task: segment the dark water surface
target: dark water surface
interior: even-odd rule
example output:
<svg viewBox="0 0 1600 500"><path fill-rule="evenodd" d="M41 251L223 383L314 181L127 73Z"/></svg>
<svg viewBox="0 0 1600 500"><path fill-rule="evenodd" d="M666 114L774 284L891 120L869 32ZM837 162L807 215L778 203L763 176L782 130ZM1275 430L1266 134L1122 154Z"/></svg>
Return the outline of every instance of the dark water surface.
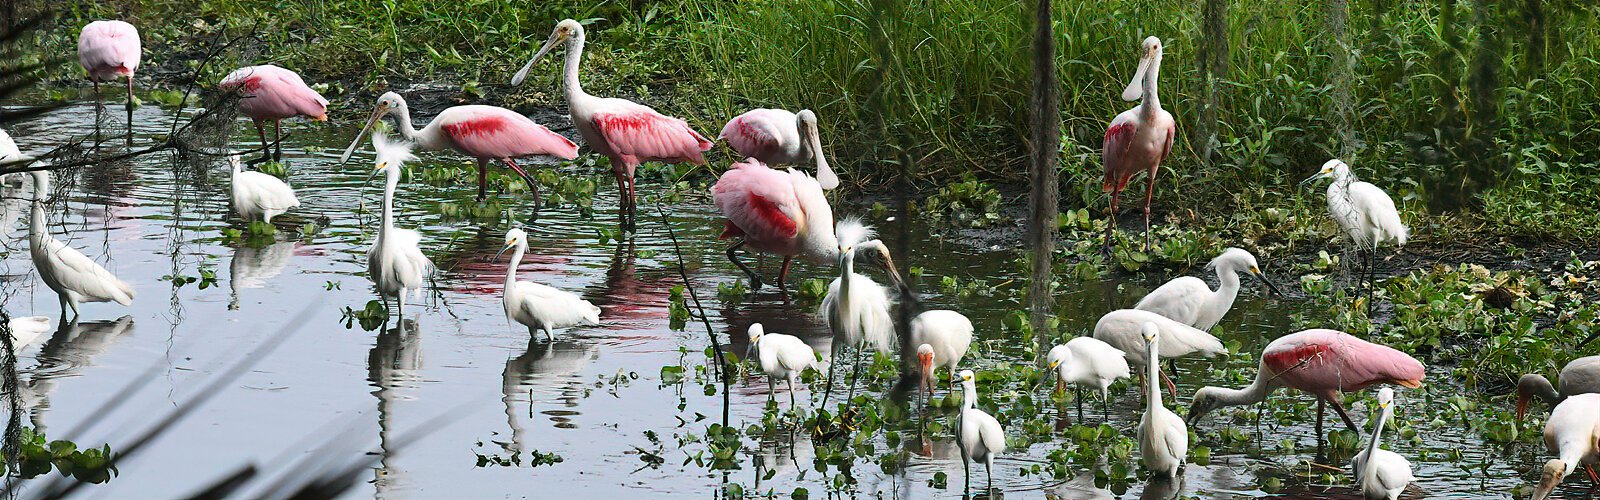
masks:
<svg viewBox="0 0 1600 500"><path fill-rule="evenodd" d="M415 327L381 333L346 327L339 309L363 307L373 296L363 258L376 218L356 207L377 207L379 189L360 190L371 169L369 155L338 167L337 156L354 132L353 118L340 126L293 124L285 153L303 206L288 217L328 217L331 224L304 242L283 231L277 244L255 247L226 242L228 174L221 162L201 180L175 175L170 155L148 155L124 170L84 172L66 209L54 205L51 230L137 287L135 305L86 304L81 322L26 350L21 365L30 422L57 438L150 365L162 372L115 415L77 440L81 445L126 444L129 434L186 399L216 372L309 307L317 308L309 325L140 456L120 465L121 475L89 493L101 498L164 498L185 494L249 461L271 474L333 440L344 454L379 453L381 463L347 496L391 498L711 497L725 475L682 461L704 445L679 450L677 435L700 434L721 414L721 395L705 396L697 384L661 386L661 366L702 364L707 338L696 322L680 333L668 327L668 291L679 282L674 253L659 219L642 207L640 232L631 242L602 242L596 230L614 229L615 187L603 182L591 218L567 208L548 209L534 227L520 277L581 294L603 308L602 326L559 331L555 342L531 341L523 328L506 324L499 296L506 263L494 260L506 226L487 221L447 220L431 207L442 201L470 202L474 189L404 183L398 197L398 223L424 234L423 250L442 268L427 298L407 308ZM1504 450L1455 425L1427 426L1445 390L1402 394L1399 419L1411 421L1425 437L1420 444L1390 439L1390 446L1411 459L1420 479L1407 497L1450 498L1508 497L1513 487L1531 482L1542 451L1526 444ZM723 256L716 209L697 195L670 210L691 274L714 328L742 355L746 325L760 320L769 330L806 336L822 351L829 340L810 305L798 305L769 287L729 305L716 298L715 288L740 276ZM941 275L1021 288L1015 249L925 236L928 229L913 220L911 255L896 257L902 266L921 266L928 305L961 310L977 324L979 339L968 358L975 369L1015 359L1022 341L1003 332L1000 318L1023 305L978 294L961 300L937 295ZM1310 412L1290 425L1265 424L1262 454L1217 454L1208 466L1189 465L1181 494L1202 497L1262 496L1264 477L1286 477L1313 452ZM941 438L909 456L902 474L885 475L875 463L856 465L857 496L899 498L953 497L960 494L961 462L951 441ZM4 191L4 305L12 315L57 315L57 299L38 279L27 256L25 188ZM1111 498L1087 473L1063 483L1019 473L1062 445L1059 441L1009 451L997 461L995 484L1013 497ZM1120 281L1063 281L1063 332L1086 333L1101 313L1129 305L1166 275ZM1250 353L1287 329L1297 301L1266 299L1249 283L1222 330ZM828 478L811 469L812 446L802 436L798 443L747 442L768 457L777 474L758 487L785 497L798 485L823 498ZM12 134L31 153L92 129L94 108L85 102L13 127ZM732 393L732 419L744 423L760 421L767 385L752 377ZM136 144L166 133L171 113L150 105L137 111ZM1138 398L1130 394L1113 398L1111 423L1131 437L1138 423ZM1287 479L1293 497L1348 495L1352 490ZM172 287L165 275L199 275L202 267L216 270L217 287ZM1208 381L1204 362L1186 362L1179 383L1185 396ZM479 466L479 455L508 457L521 452L525 466ZM753 487L756 474L747 455L742 469L726 477ZM562 456L561 464L527 467L534 450ZM660 451L665 464L647 468L634 447ZM795 277L827 277L830 268L798 265ZM1306 406L1309 398L1279 392L1274 404ZM951 489L932 489L927 481L938 471L949 473ZM404 452L388 456L399 438L424 431ZM236 147L254 146L254 132L241 122ZM527 213L528 197L501 196L516 213ZM1135 483L1125 496L1173 494ZM422 152L424 162L458 162L458 158ZM1296 454L1276 451L1285 438L1298 445ZM1227 425L1220 416L1202 423L1209 431ZM1430 376L1442 379L1449 367L1430 367ZM443 425L427 421L449 411Z"/></svg>

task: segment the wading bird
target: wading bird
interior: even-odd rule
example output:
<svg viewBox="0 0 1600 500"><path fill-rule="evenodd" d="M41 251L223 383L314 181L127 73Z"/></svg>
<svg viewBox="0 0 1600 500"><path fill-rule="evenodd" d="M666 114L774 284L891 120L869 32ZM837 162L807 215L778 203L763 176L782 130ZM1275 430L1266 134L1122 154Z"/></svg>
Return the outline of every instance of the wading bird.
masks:
<svg viewBox="0 0 1600 500"><path fill-rule="evenodd" d="M575 143L522 115L505 108L482 105L455 106L445 109L419 131L413 125L409 108L404 98L395 92L386 92L378 100L368 120L341 158L341 163L347 160L363 135L380 119L387 115L394 115L400 135L425 150L432 151L451 149L474 158L478 169L478 200L486 196L487 164L492 161L500 162L520 175L532 191L538 207L538 184L513 159L530 156L550 156L569 160L577 158L577 147Z"/></svg>
<svg viewBox="0 0 1600 500"><path fill-rule="evenodd" d="M1108 388L1115 380L1129 378L1131 371L1124 352L1100 340L1089 337L1078 337L1051 349L1047 355L1047 377L1053 377L1057 383L1057 391L1069 384L1074 386L1076 394L1075 400L1078 411L1078 419L1082 421L1082 403L1081 388L1086 386L1099 391L1103 405L1108 399Z"/></svg>
<svg viewBox="0 0 1600 500"><path fill-rule="evenodd" d="M299 206L300 203L291 187L279 178L265 173L247 170L237 155L230 155L229 159L232 168L231 189L231 200L233 208L240 216L248 221L260 219L270 224L271 218Z"/></svg>
<svg viewBox="0 0 1600 500"><path fill-rule="evenodd" d="M130 305L136 295L133 287L120 279L81 252L68 246L48 233L43 204L50 191L50 179L48 171L30 171L34 184L34 196L29 231L29 244L32 260L46 286L58 294L62 317L66 318L70 307L72 321L77 321L79 314L79 303L84 302L115 302L124 306Z"/></svg>
<svg viewBox="0 0 1600 500"><path fill-rule="evenodd" d="M1360 390L1376 384L1395 384L1410 388L1420 387L1425 374L1423 364L1409 355L1389 347L1369 342L1343 332L1324 329L1309 329L1280 337L1267 345L1260 359L1258 372L1252 384L1242 389L1205 387L1195 392L1187 419L1193 424L1207 414L1222 407L1244 405L1262 402L1277 388L1284 387L1296 389L1313 395L1318 403L1316 429L1319 446L1324 436L1323 425L1326 406L1331 405L1351 431L1359 433L1359 429L1340 403L1340 393Z"/></svg>
<svg viewBox="0 0 1600 500"><path fill-rule="evenodd" d="M1190 276L1179 277L1167 282L1147 295L1135 305L1134 309L1154 312L1201 330L1210 331L1232 307L1240 288L1239 272L1246 272L1258 279L1276 294L1282 295L1260 270L1255 257L1247 251L1239 248L1229 248L1208 263L1208 267L1214 269L1220 285L1214 292L1202 279Z"/></svg>
<svg viewBox="0 0 1600 500"><path fill-rule="evenodd" d="M1153 473L1175 479L1186 460L1188 446L1188 430L1184 420L1163 405L1160 389L1155 383L1147 384L1147 405L1139 426L1139 446L1144 463ZM1143 325L1141 335L1145 344L1143 350L1146 359L1155 359L1158 355L1164 331L1153 322L1147 322ZM1159 370L1157 364L1151 362L1148 366L1147 380L1155 380Z"/></svg>
<svg viewBox="0 0 1600 500"><path fill-rule="evenodd" d="M33 316L29 317L16 317L9 319L8 324L12 339L12 343L15 351L19 351L43 338L44 334L51 332L54 326L52 320L45 316Z"/></svg>
<svg viewBox="0 0 1600 500"><path fill-rule="evenodd" d="M985 411L976 408L977 396L974 374L971 370L962 370L958 376L964 392L959 427L959 439L965 469L969 461L982 461L985 467L987 483L986 491L992 491L992 472L994 457L1005 451L1005 439L1004 430L996 419ZM970 474L966 474L968 487L970 491Z"/></svg>
<svg viewBox="0 0 1600 500"><path fill-rule="evenodd" d="M930 401L934 393L933 390L935 376L934 371L935 368L934 359L935 354L932 346L927 344L919 344L916 352L916 356L919 369L920 394L925 393ZM952 383L959 377L952 376Z"/></svg>
<svg viewBox="0 0 1600 500"><path fill-rule="evenodd" d="M1394 410L1393 400L1394 390L1386 387L1379 390L1377 395L1379 411L1368 446L1353 457L1351 463L1354 470L1354 477L1364 497L1368 500L1396 500L1402 491L1415 479L1409 462L1403 457L1395 452L1379 448L1379 443L1385 424L1392 415Z"/></svg>
<svg viewBox="0 0 1600 500"><path fill-rule="evenodd" d="M1105 133L1102 154L1104 169L1103 190L1112 193L1110 215L1103 252L1109 256L1112 246L1112 237L1115 230L1119 197L1133 176L1140 172L1147 172L1148 189L1144 206L1145 224L1145 251L1150 250L1151 205L1156 176L1162 163L1170 152L1175 133L1176 124L1171 114L1162 108L1156 91L1162 55L1162 45L1159 38L1152 36L1142 42L1142 55L1133 79L1123 92L1122 97L1125 101L1143 100L1141 104L1116 116Z"/></svg>
<svg viewBox="0 0 1600 500"><path fill-rule="evenodd" d="M219 90L238 93L237 107L242 114L252 119L261 139L264 154L262 160L281 160L281 120L301 116L317 121L326 121L328 100L307 85L296 72L273 65L260 65L240 68L230 73L220 82ZM274 130L274 139L270 144L267 140L263 123L271 120Z"/></svg>
<svg viewBox="0 0 1600 500"><path fill-rule="evenodd" d="M817 170L816 178L823 189L830 190L838 187L839 179L830 167L823 154L815 113L808 109L796 113L780 109L759 108L751 110L730 120L721 131L718 139L725 140L740 155L757 159L769 165L801 165L815 161Z"/></svg>
<svg viewBox="0 0 1600 500"><path fill-rule="evenodd" d="M410 152L411 144L401 141L392 143L383 133L374 133L373 144L376 154L374 174L381 172L385 174L385 186L380 226L376 238L367 253L368 272L387 308L387 299L392 296L396 298L398 318L404 319L404 302L408 291L420 291L427 276L433 272L434 265L420 250L421 235L415 231L394 227L393 200L404 162L416 159Z"/></svg>
<svg viewBox="0 0 1600 500"><path fill-rule="evenodd" d="M873 229L855 220L846 220L839 223L835 232L837 236L839 277L832 281L819 307L819 314L834 336L828 371L828 388L825 392L824 405L831 390L834 368L843 345L853 347L859 359L866 344L885 354L893 354L896 333L890 310L891 301L886 288L866 276L855 273L855 253L860 250L875 250L893 279L899 279L887 249L880 240L871 239L874 235ZM852 372L850 397L853 398L855 380L863 363L858 359Z"/></svg>
<svg viewBox="0 0 1600 500"><path fill-rule="evenodd" d="M1585 468L1589 477L1595 484L1600 485L1600 476L1594 467L1600 464L1600 394L1582 394L1567 398L1553 410L1543 432L1544 440L1549 453L1558 456L1546 463L1533 496L1534 500L1546 500L1563 479L1581 466Z"/></svg>
<svg viewBox="0 0 1600 500"><path fill-rule="evenodd" d="M1161 360L1147 358L1143 343L1143 331L1147 323L1153 324L1160 330L1163 340L1161 344L1160 358L1173 359L1194 354L1209 357L1224 353L1226 349L1220 340L1208 333L1153 312L1133 309L1111 311L1099 319L1093 332L1093 338L1100 340L1114 348L1123 351L1131 364L1139 366L1156 363ZM1162 373L1160 379L1172 393L1173 397L1177 397L1176 386L1166 374ZM1156 381L1152 379L1145 382L1153 386Z"/></svg>
<svg viewBox="0 0 1600 500"><path fill-rule="evenodd" d="M532 338L536 338L537 332L543 331L549 341L554 341L553 334L554 329L583 325L598 325L601 309L575 294L537 283L516 280L517 271L528 245L527 232L518 228L507 230L505 246L500 253L509 250L513 251L508 267L503 292L503 304L507 318L527 327Z"/></svg>
<svg viewBox="0 0 1600 500"><path fill-rule="evenodd" d="M649 107L619 98L602 98L589 95L582 89L578 76L585 39L585 30L576 20L566 19L558 23L551 36L535 55L513 78L512 85L520 85L534 64L558 45L567 43L563 83L572 121L589 147L610 159L613 173L618 185L622 203L619 209L623 215L625 227L632 228L636 216L634 171L641 163L654 160L671 163L688 162L698 165L704 165L703 153L715 144L693 129L683 120L661 114Z"/></svg>
<svg viewBox="0 0 1600 500"><path fill-rule="evenodd" d="M1344 232L1350 243L1363 258L1363 268L1360 274L1367 285L1369 314L1372 306L1373 268L1377 249L1382 244L1392 242L1397 246L1405 246L1408 232L1392 199L1384 190L1370 183L1358 180L1344 161L1333 159L1326 162L1318 173L1306 179L1302 184L1306 184L1323 179L1333 179L1326 192L1328 212Z"/></svg>
<svg viewBox="0 0 1600 500"><path fill-rule="evenodd" d="M14 167L18 166L22 163L33 160L33 158L23 154L9 134L4 130L0 128L0 166ZM13 174L7 174L0 177L0 181L4 181L21 187L21 177ZM3 227L10 227L8 224Z"/></svg>
<svg viewBox="0 0 1600 500"><path fill-rule="evenodd" d="M791 408L795 407L794 385L800 374L808 367L814 367L817 360L815 350L798 337L777 333L765 333L761 323L753 323L748 329L749 346L746 353L746 359L756 359L763 372L769 377L769 401L774 400L775 380L781 378L787 381L791 402Z"/></svg>
<svg viewBox="0 0 1600 500"><path fill-rule="evenodd" d="M723 173L711 190L713 199L721 213L727 218L720 239L739 238L726 252L730 260L750 277L751 289L759 289L762 284L760 276L736 258L736 251L745 245L757 251L784 256L784 261L778 277L779 288L785 287L787 274L795 256L799 256L818 263L837 262L839 249L831 208L818 182L804 173L791 169L786 172L772 169L755 159L745 159Z"/></svg>
<svg viewBox="0 0 1600 500"><path fill-rule="evenodd" d="M967 351L973 339L974 327L970 319L956 311L946 310L929 310L919 314L910 321L909 345L927 345L932 349L934 356L930 368L949 368L952 384L956 381L957 367ZM932 374L928 374L931 383Z"/></svg>
<svg viewBox="0 0 1600 500"><path fill-rule="evenodd" d="M126 79L127 98L126 109L128 116L129 140L131 140L131 126L134 103L132 78L141 60L141 42L138 31L133 25L120 20L93 21L82 29L78 41L79 61L87 72L97 99L100 93L99 83L121 77Z"/></svg>
<svg viewBox="0 0 1600 500"><path fill-rule="evenodd" d="M1517 418L1520 422L1524 418L1528 404L1533 397L1538 397L1552 407L1558 405L1567 398L1579 394L1600 393L1600 354L1575 359L1564 366L1558 377L1560 388L1559 393L1547 378L1539 374L1525 374L1519 380L1517 386Z"/></svg>

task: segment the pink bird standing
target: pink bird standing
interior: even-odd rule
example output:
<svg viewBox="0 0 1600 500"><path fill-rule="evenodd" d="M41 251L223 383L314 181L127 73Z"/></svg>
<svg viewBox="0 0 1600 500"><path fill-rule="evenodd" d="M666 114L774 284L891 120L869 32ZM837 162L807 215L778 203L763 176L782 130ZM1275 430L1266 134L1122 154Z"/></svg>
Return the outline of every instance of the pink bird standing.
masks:
<svg viewBox="0 0 1600 500"><path fill-rule="evenodd" d="M398 93L388 92L379 97L373 112L361 131L341 158L341 163L347 161L357 144L375 122L387 115L394 114L401 135L426 150L435 151L452 149L476 159L478 170L478 200L486 196L487 162L497 161L517 172L528 184L535 198L535 207L538 207L538 184L513 159L530 156L553 156L570 160L577 157L577 147L575 143L522 115L504 108L481 105L469 105L450 107L441 112L420 131L414 128L407 103Z"/></svg>
<svg viewBox="0 0 1600 500"><path fill-rule="evenodd" d="M1102 155L1104 166L1103 190L1112 193L1110 217L1103 252L1109 255L1112 247L1112 236L1116 226L1117 208L1120 195L1135 174L1147 171L1148 187L1144 208L1145 222L1145 250L1149 252L1151 209L1155 178L1162 163L1170 153L1175 133L1175 122L1171 114L1161 108L1157 93L1157 84L1162 55L1161 40L1152 36L1143 40L1143 54L1133 79L1123 92L1122 97L1126 102L1144 98L1141 104L1116 116L1105 133Z"/></svg>
<svg viewBox="0 0 1600 500"><path fill-rule="evenodd" d="M759 160L769 165L799 165L815 161L817 169L816 179L825 191L838 187L839 180L828 164L823 153L815 114L809 109L794 113L786 110L761 108L751 110L730 120L721 131L718 139L725 140L740 155Z"/></svg>
<svg viewBox="0 0 1600 500"><path fill-rule="evenodd" d="M564 70L564 86L571 118L588 146L611 160L613 174L618 183L624 227L632 228L636 214L634 175L636 167L643 162L655 160L671 163L688 162L698 165L706 163L702 154L714 145L681 119L661 114L649 107L619 98L601 98L587 94L582 88L578 76L585 40L585 29L575 20L567 19L558 23L551 36L535 55L513 78L512 85L519 85L526 77L532 66L557 45L568 42Z"/></svg>
<svg viewBox="0 0 1600 500"><path fill-rule="evenodd" d="M273 65L261 65L240 68L227 75L220 83L219 88L224 91L239 93L238 107L241 113L252 119L261 139L265 155L263 159L281 160L281 120L301 116L324 122L327 118L326 108L328 101L307 85L299 75L292 71ZM269 143L266 138L263 121L271 121L274 126L274 141ZM276 144L275 153L268 149L268 144Z"/></svg>
<svg viewBox="0 0 1600 500"><path fill-rule="evenodd" d="M713 201L727 219L721 239L741 238L726 250L729 259L750 277L753 290L761 287L761 278L736 258L736 250L747 245L758 251L783 256L784 260L778 279L780 288L785 286L787 274L794 257L801 256L818 263L827 263L838 259L838 246L831 209L817 180L794 169L784 172L771 169L758 160L752 158L736 164L721 176L712 189Z"/></svg>
<svg viewBox="0 0 1600 500"><path fill-rule="evenodd" d="M1195 393L1189 415L1191 425L1206 414L1221 407L1259 403L1279 387L1293 388L1312 394L1318 401L1317 437L1320 444L1323 437L1322 428L1326 405L1331 405L1352 431L1360 432L1339 401L1341 392L1360 390L1372 385L1387 383L1412 388L1420 387L1426 372L1421 362L1404 353L1389 347L1365 341L1343 332L1324 329L1310 329L1280 337L1269 344L1263 352L1257 376L1252 384L1242 389L1204 387Z"/></svg>
<svg viewBox="0 0 1600 500"><path fill-rule="evenodd" d="M78 41L80 63L86 70L93 85L97 100L100 92L99 83L121 77L126 78L128 124L131 138L131 127L133 104L133 75L141 61L141 43L137 29L129 23L117 20L91 22L82 29Z"/></svg>

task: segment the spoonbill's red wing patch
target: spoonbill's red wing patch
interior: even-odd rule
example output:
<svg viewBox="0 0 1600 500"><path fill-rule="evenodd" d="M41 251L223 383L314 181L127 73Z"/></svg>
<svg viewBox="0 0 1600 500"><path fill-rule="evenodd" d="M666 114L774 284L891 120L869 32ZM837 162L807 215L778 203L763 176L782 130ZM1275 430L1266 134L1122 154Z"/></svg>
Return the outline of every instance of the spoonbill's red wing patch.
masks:
<svg viewBox="0 0 1600 500"><path fill-rule="evenodd" d="M1378 383L1391 383L1413 388L1419 387L1425 374L1424 366L1413 357L1389 347L1365 341L1345 333L1331 330L1309 330L1295 334L1295 342L1280 346L1272 346L1264 353L1263 364L1292 386L1309 392L1358 390Z"/></svg>
<svg viewBox="0 0 1600 500"><path fill-rule="evenodd" d="M1103 143L1102 159L1104 164L1104 169L1103 191L1110 191L1123 189L1131 178L1134 172L1128 171L1127 166L1123 165L1126 154L1133 141L1138 126L1131 121L1113 122L1106 132Z"/></svg>
<svg viewBox="0 0 1600 500"><path fill-rule="evenodd" d="M513 158L536 155L546 155L569 159L577 158L577 147L575 143L522 115L504 108L479 105L450 107L434 119L457 150L476 158L489 159Z"/></svg>
<svg viewBox="0 0 1600 500"><path fill-rule="evenodd" d="M617 113L598 113L593 117L596 127L613 151L621 155L633 156L645 161L656 160L673 162L686 161L698 164L704 164L703 152L711 148L713 143L691 128L683 120L662 115L640 105L640 109Z"/></svg>
<svg viewBox="0 0 1600 500"><path fill-rule="evenodd" d="M223 79L220 86L225 89L241 89L244 96L238 104L242 113L256 120L278 120L302 115L315 120L325 120L328 101L310 87L294 72L280 67L268 65L239 68Z"/></svg>
<svg viewBox="0 0 1600 500"><path fill-rule="evenodd" d="M779 242L790 242L795 238L806 215L801 206L789 174L771 169L757 160L747 159L723 174L712 188L713 199L719 209L737 231L758 247ZM734 232L725 228L724 235Z"/></svg>
<svg viewBox="0 0 1600 500"><path fill-rule="evenodd" d="M720 135L736 151L745 156L765 158L775 153L779 146L779 140L770 129L771 125L760 118L747 114L736 117L725 126Z"/></svg>
<svg viewBox="0 0 1600 500"><path fill-rule="evenodd" d="M755 215L765 222L767 227L778 234L785 237L792 237L796 235L798 228L796 222L787 215L778 204L752 192L749 196L749 204L754 210Z"/></svg>

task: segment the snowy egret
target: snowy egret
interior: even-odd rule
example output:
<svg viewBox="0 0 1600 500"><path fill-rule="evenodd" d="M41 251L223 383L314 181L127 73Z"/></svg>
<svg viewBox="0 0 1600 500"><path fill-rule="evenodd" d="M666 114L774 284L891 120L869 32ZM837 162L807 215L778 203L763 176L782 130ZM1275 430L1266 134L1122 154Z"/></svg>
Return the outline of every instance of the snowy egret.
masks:
<svg viewBox="0 0 1600 500"><path fill-rule="evenodd" d="M411 154L411 144L403 141L391 142L384 133L373 134L373 144L377 154L374 173L383 172L386 176L381 222L376 238L367 253L368 272L387 308L387 298L392 296L396 297L398 317L404 319L403 308L406 292L414 290L420 292L426 277L433 272L434 265L420 250L421 236L416 231L394 227L393 200L404 162L416 159Z"/></svg>
<svg viewBox="0 0 1600 500"><path fill-rule="evenodd" d="M10 319L8 323L14 349L19 351L43 338L44 334L52 331L54 325L51 319L45 316L33 316L29 317L15 317Z"/></svg>
<svg viewBox="0 0 1600 500"><path fill-rule="evenodd" d="M1600 393L1600 355L1579 358L1567 363L1559 373L1558 380L1560 387L1559 392L1544 376L1537 374L1525 374L1519 380L1517 386L1517 417L1519 421L1524 418L1529 401L1534 397L1538 397L1552 407L1558 405L1567 398L1577 394Z"/></svg>
<svg viewBox="0 0 1600 500"><path fill-rule="evenodd" d="M720 177L711 190L713 199L721 213L727 218L721 239L739 238L738 242L726 249L729 260L749 276L752 289L759 289L762 283L761 277L736 258L735 252L746 245L756 251L784 256L784 261L778 276L779 288L785 287L787 274L795 256L819 263L836 262L839 257L832 210L818 181L796 170L781 171L769 168L759 160L752 158L736 163Z"/></svg>
<svg viewBox="0 0 1600 500"><path fill-rule="evenodd" d="M10 164L30 161L34 158L23 154L11 136L4 130L0 128L0 165L7 166L18 166Z"/></svg>
<svg viewBox="0 0 1600 500"><path fill-rule="evenodd" d="M1258 279L1275 293L1282 295L1260 270L1256 258L1248 251L1237 248L1229 248L1210 261L1207 267L1214 269L1220 285L1214 292L1203 280L1190 276L1179 277L1169 281L1148 294L1135 305L1135 309L1154 312L1201 330L1210 331L1232 307L1240 288L1239 272L1246 272Z"/></svg>
<svg viewBox="0 0 1600 500"><path fill-rule="evenodd" d="M1396 246L1405 246L1408 232L1391 197L1380 188L1370 183L1358 180L1344 161L1333 159L1326 162L1318 173L1305 180L1303 184L1329 178L1334 179L1327 190L1327 204L1329 214L1338 224L1356 250L1362 254L1364 260L1362 274L1367 285L1369 313L1372 299L1373 264L1378 246L1392 241Z"/></svg>
<svg viewBox="0 0 1600 500"><path fill-rule="evenodd" d="M526 326L533 337L542 330L549 340L553 341L553 329L582 325L598 325L601 309L577 295L545 285L516 279L517 271L528 245L527 233L518 227L507 231L505 245L500 254L508 250L513 251L508 267L503 292L503 305L508 319Z"/></svg>
<svg viewBox="0 0 1600 500"><path fill-rule="evenodd" d="M1004 451L1006 446L1004 431L1000 424L993 416L975 406L978 398L975 386L974 373L970 370L962 370L958 375L963 388L963 409L960 415L959 437L965 470L968 461L982 461L985 467L988 484L986 491L992 490L992 472L994 457ZM967 481L970 486L970 476Z"/></svg>
<svg viewBox="0 0 1600 500"><path fill-rule="evenodd" d="M1118 114L1109 125L1103 140L1102 159L1104 166L1103 190L1112 193L1109 219L1102 253L1110 254L1120 195L1135 174L1146 171L1148 186L1144 208L1145 222L1145 251L1150 251L1151 204L1156 176L1161 164L1170 152L1175 134L1176 123L1171 114L1162 108L1157 93L1157 85L1163 51L1160 39L1151 35L1142 42L1142 55L1133 78L1122 94L1124 101L1143 99L1140 105Z"/></svg>
<svg viewBox="0 0 1600 500"><path fill-rule="evenodd" d="M229 160L232 166L231 193L232 205L239 215L248 221L253 221L259 218L270 225L271 218L299 206L300 203L291 187L279 178L265 173L246 170L238 155L230 155Z"/></svg>
<svg viewBox="0 0 1600 500"><path fill-rule="evenodd" d="M58 294L62 316L66 318L70 307L73 322L79 317L79 302L115 302L124 306L130 305L136 294L130 284L119 279L109 271L82 253L50 235L47 231L43 203L49 192L50 179L48 171L30 171L34 184L34 195L29 232L30 253L35 266L45 284Z"/></svg>
<svg viewBox="0 0 1600 500"><path fill-rule="evenodd" d="M1369 500L1396 500L1401 492L1415 479L1409 462L1403 457L1395 452L1379 448L1379 441L1386 422L1391 416L1394 410L1393 400L1394 390L1386 387L1379 390L1377 395L1380 414L1376 419L1370 442L1365 450L1356 454L1351 461L1358 486L1365 498Z"/></svg>
<svg viewBox="0 0 1600 500"><path fill-rule="evenodd" d="M829 190L836 188L840 181L827 162L823 153L815 113L807 108L796 113L785 110L760 108L751 110L730 120L721 131L719 139L726 140L732 148L742 156L755 158L769 165L798 165L814 161L817 169L816 178L822 189Z"/></svg>
<svg viewBox="0 0 1600 500"><path fill-rule="evenodd" d="M281 160L281 120L301 116L317 121L326 121L328 101L311 87L294 71L269 64L239 68L225 76L218 88L227 92L235 92L239 94L237 105L240 112L252 119L262 143L264 160ZM267 120L274 124L274 141L268 143L263 125Z"/></svg>
<svg viewBox="0 0 1600 500"><path fill-rule="evenodd" d="M1543 432L1544 441L1549 452L1557 456L1546 463L1533 496L1534 500L1545 500L1561 482L1579 466L1585 467L1591 480L1600 485L1600 476L1593 467L1600 464L1600 394L1583 394L1567 398L1553 410Z"/></svg>
<svg viewBox="0 0 1600 500"><path fill-rule="evenodd" d="M1160 362L1147 358L1142 339L1142 333L1146 323L1154 323L1163 336L1159 358L1173 359L1194 354L1209 357L1227 352L1220 340L1208 333L1153 312L1133 309L1111 311L1098 320L1092 336L1125 353L1127 360L1134 365L1142 366ZM1161 378L1176 399L1176 385L1163 373ZM1146 383L1155 384L1155 380L1151 379Z"/></svg>
<svg viewBox="0 0 1600 500"><path fill-rule="evenodd" d="M949 368L952 384L956 379L956 370L961 360L965 355L973 339L974 327L970 319L956 311L946 310L929 310L919 314L910 321L909 345L927 345L933 350L932 368ZM933 374L926 374L931 380Z"/></svg>
<svg viewBox="0 0 1600 500"><path fill-rule="evenodd" d="M891 303L887 289L866 276L855 273L855 252L863 250L876 250L891 276L899 281L886 247L878 240L868 240L875 235L872 229L856 220L846 220L839 223L837 229L839 277L832 281L819 307L819 314L835 337L829 363L828 388L825 392L824 403L831 392L834 368L839 353L844 346L854 347L859 358L863 350L863 344L870 345L880 352L892 355L895 341L895 327L889 310ZM862 362L858 359L851 376L851 393Z"/></svg>
<svg viewBox="0 0 1600 500"><path fill-rule="evenodd" d="M1147 407L1139 426L1139 445L1144 464L1155 474L1177 478L1180 468L1186 460L1188 445L1188 430L1184 420L1163 405L1160 388L1151 382L1147 389ZM1142 337L1145 344L1144 351L1146 359L1155 359L1158 355L1164 331L1153 322L1146 322L1142 328ZM1147 380L1156 380L1159 370L1158 363L1148 363Z"/></svg>
<svg viewBox="0 0 1600 500"><path fill-rule="evenodd" d="M787 380L792 409L795 405L794 385L800 374L808 367L814 367L817 360L815 351L802 340L796 337L779 333L765 333L761 323L753 323L748 329L749 346L746 353L746 359L757 359L762 371L769 377L769 402L773 399L775 388L775 380L781 378Z"/></svg>
<svg viewBox="0 0 1600 500"><path fill-rule="evenodd" d="M1047 355L1047 376L1055 379L1058 387L1069 384L1075 387L1079 420L1082 421L1082 403L1081 388L1085 386L1099 390L1103 403L1108 400L1108 388L1115 380L1129 378L1131 371L1124 352L1103 341L1090 337L1078 337L1051 349Z"/></svg>
<svg viewBox="0 0 1600 500"><path fill-rule="evenodd" d="M1188 418L1191 424L1220 407L1238 406L1262 402L1278 387L1294 388L1316 396L1318 403L1316 429L1319 446L1324 437L1322 425L1327 405L1331 405L1352 431L1359 434L1359 430L1339 401L1341 392L1360 390L1375 384L1395 384L1410 388L1419 388L1426 372L1422 363L1409 355L1389 347L1369 342L1343 332L1324 329L1310 329L1286 335L1272 341L1263 351L1255 381L1250 385L1238 390L1216 387L1204 387L1194 394Z"/></svg>

